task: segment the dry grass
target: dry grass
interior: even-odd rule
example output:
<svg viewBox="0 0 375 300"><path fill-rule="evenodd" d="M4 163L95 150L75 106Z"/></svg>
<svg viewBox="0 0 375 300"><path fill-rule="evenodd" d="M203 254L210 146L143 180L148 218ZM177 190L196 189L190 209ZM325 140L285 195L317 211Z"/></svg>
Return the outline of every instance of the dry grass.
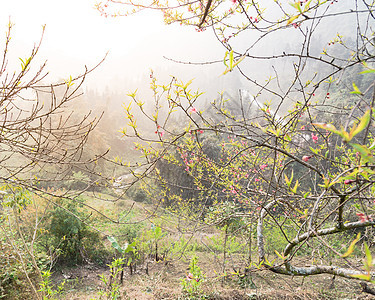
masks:
<svg viewBox="0 0 375 300"><path fill-rule="evenodd" d="M202 285L201 295L206 295L206 299L218 300L231 299L315 299L375 299L371 296L362 293L358 282L337 277L333 280L332 276L321 275L305 278L279 275L266 270L258 271L251 273L251 279L254 285L241 283L236 275L226 276L228 277L209 275L213 267L210 261L201 260L199 265L208 277ZM149 275L145 274L145 268L138 268L137 273L131 276L127 270L121 291L130 299L146 300L151 299L159 300L188 299L183 297L180 281L185 276L188 269L188 263L181 260L166 264L162 262L149 262ZM103 274L109 275L108 269L91 266L83 266L72 269L63 270L65 276L69 277L65 294L60 299L99 299L97 290L104 287L98 275ZM54 281L61 281L63 277L61 271L55 273Z"/></svg>

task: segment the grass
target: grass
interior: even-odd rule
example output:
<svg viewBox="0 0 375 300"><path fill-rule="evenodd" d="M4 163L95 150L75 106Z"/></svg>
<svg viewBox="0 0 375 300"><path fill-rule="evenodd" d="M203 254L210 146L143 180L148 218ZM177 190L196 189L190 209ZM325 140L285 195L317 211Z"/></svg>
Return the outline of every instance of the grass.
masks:
<svg viewBox="0 0 375 300"><path fill-rule="evenodd" d="M224 231L213 227L196 226L201 229L194 233L177 230L185 228L184 222L191 222L192 219L180 220L171 212L160 210L156 211L158 216L150 218L149 212L155 212L152 204L137 203L129 199L117 199L113 195L86 193L81 196L85 203L103 213L108 214L111 218L128 222L128 224L116 224L96 214L92 216L94 226L105 233L116 236L121 246L127 241L131 242L130 237L138 240L138 249L144 252L138 263L134 274L130 275L129 269L125 266L125 279L120 291L127 294L132 299L188 299L182 292L181 280L189 274L189 263L192 256L197 254L200 268L205 275L206 280L202 283L200 290L200 296L205 299L353 299L359 295L358 283L337 277L331 289L327 289L327 283L332 283L332 276L322 275L305 278L296 278L275 274L269 271L257 269L253 267L248 275L244 275L244 269L248 267L249 249L244 246L246 241L238 237L233 236L228 238L224 267ZM65 279L67 283L62 299L98 299L98 288L103 287L98 275L103 274L109 276L108 266L95 264L89 264L70 268L62 267L53 274L54 283L58 283ZM24 299L27 292L19 290L12 293L12 299ZM108 258L108 263L114 255L118 255L107 240L105 245L110 254ZM305 253L297 257L297 261L311 260ZM275 233L269 242L280 240ZM32 216L35 210L25 211L28 216ZM156 261L156 246L159 256L163 259ZM255 247L252 260L256 262ZM273 253L269 259L277 258ZM156 231L155 227L160 227L160 231ZM40 204L41 210L46 207Z"/></svg>

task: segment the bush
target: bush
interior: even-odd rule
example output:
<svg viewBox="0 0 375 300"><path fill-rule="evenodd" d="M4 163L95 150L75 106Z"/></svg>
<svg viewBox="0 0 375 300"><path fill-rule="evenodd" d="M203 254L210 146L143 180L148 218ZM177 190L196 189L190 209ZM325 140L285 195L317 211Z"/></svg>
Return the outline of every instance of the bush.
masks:
<svg viewBox="0 0 375 300"><path fill-rule="evenodd" d="M87 189L90 183L90 177L80 171L76 172L73 171L73 172L69 179L64 182L64 187L69 190L83 190Z"/></svg>
<svg viewBox="0 0 375 300"><path fill-rule="evenodd" d="M189 272L184 279L181 280L182 289L185 296L189 299L206 299L205 295L201 294L201 286L205 278L205 276L198 265L198 260L197 256L194 255L191 259L189 268Z"/></svg>
<svg viewBox="0 0 375 300"><path fill-rule="evenodd" d="M28 288L25 271L30 278L34 279L35 275L33 267L29 264L26 265L26 270L24 270L17 254L12 246L6 238L1 237L0 240L0 299L23 299L27 292ZM19 240L15 239L13 242L17 243L16 247L20 248L21 244ZM25 255L24 259L29 258ZM22 251L26 252L23 248Z"/></svg>
<svg viewBox="0 0 375 300"><path fill-rule="evenodd" d="M104 256L103 245L101 241L99 233L89 226L91 222L90 217L84 208L81 200L73 201L69 201L61 199L54 208L48 212L44 225L45 234L41 236L42 244L49 252L60 251L60 255L57 263L70 265L75 264L80 264L92 260L101 261Z"/></svg>
<svg viewBox="0 0 375 300"><path fill-rule="evenodd" d="M133 201L138 202L142 202L146 203L150 202L149 200L149 196L142 183L137 183L129 189L127 193L128 193L128 195Z"/></svg>

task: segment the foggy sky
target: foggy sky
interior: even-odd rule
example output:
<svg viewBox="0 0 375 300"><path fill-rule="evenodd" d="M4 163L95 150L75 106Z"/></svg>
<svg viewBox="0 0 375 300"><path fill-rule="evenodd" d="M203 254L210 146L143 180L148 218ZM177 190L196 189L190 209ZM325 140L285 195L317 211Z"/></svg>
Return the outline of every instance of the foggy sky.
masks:
<svg viewBox="0 0 375 300"><path fill-rule="evenodd" d="M85 65L91 67L95 65L108 53L107 59L99 68L87 78L86 86L103 91L106 87L121 89L121 84L129 78L134 79L145 73L149 72L150 68L167 69L176 64L166 61L163 56L190 61L203 61L214 58L221 59L224 53L210 32L197 33L194 29L175 25L167 26L163 24L162 15L157 12L143 12L132 17L108 18L101 17L94 8L95 0L68 0L62 1L40 0L31 1L27 0L15 0L2 3L0 13L1 49L3 48L3 43L9 19L15 24L11 41L9 70L19 67L19 57L27 57L34 44L38 42L41 36L42 26L46 24L46 29L38 59L40 64L43 60L48 60L47 69L50 73L49 80L54 81L76 75L84 70ZM194 78L194 72L199 74L198 70L191 73Z"/></svg>

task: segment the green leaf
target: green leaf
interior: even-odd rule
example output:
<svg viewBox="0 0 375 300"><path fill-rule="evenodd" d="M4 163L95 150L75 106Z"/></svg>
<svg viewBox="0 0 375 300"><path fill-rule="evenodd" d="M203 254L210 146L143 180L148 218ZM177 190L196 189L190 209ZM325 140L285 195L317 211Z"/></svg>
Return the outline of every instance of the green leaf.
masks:
<svg viewBox="0 0 375 300"><path fill-rule="evenodd" d="M123 250L119 245L116 239L115 238L111 236L107 236L107 238L111 243L112 247L119 251L121 253L123 253Z"/></svg>
<svg viewBox="0 0 375 300"><path fill-rule="evenodd" d="M350 139L351 139L356 135L366 128L370 121L371 117L370 110L368 110L362 117L360 120L360 122L357 127L355 124L350 132Z"/></svg>
<svg viewBox="0 0 375 300"><path fill-rule="evenodd" d="M317 155L319 154L319 149L315 149L311 147L309 147L312 152Z"/></svg>
<svg viewBox="0 0 375 300"><path fill-rule="evenodd" d="M224 63L227 68L226 69L223 73L222 75L228 74L227 73L232 71L246 56L246 55L241 56L238 60L235 61L234 58L233 53L233 49L229 54L229 67L226 62L226 58L228 54L228 52L226 52L226 54L224 58Z"/></svg>
<svg viewBox="0 0 375 300"><path fill-rule="evenodd" d="M371 275L369 274L365 275L367 274L353 274L355 275L351 275L351 277L356 278L363 280L370 281L371 279Z"/></svg>
<svg viewBox="0 0 375 300"><path fill-rule="evenodd" d="M359 73L360 74L375 73L375 69L368 69L370 70L366 70Z"/></svg>
<svg viewBox="0 0 375 300"><path fill-rule="evenodd" d="M309 0L305 5L304 13L305 12L307 12L309 10L310 6L312 0Z"/></svg>
<svg viewBox="0 0 375 300"><path fill-rule="evenodd" d="M352 83L354 91L350 92L352 94L357 94L362 95L361 91L359 89L353 81L353 85Z"/></svg>
<svg viewBox="0 0 375 300"><path fill-rule="evenodd" d="M73 76L68 76L70 77L66 80L65 81L65 82L67 85L69 87L73 85L74 85L74 83L72 77Z"/></svg>
<svg viewBox="0 0 375 300"><path fill-rule="evenodd" d="M289 188L290 188L291 183L293 179L294 174L293 176L293 169L291 173L291 178L289 179L286 174L284 174L285 180L286 183Z"/></svg>
<svg viewBox="0 0 375 300"><path fill-rule="evenodd" d="M352 241L347 251L342 255L340 256L343 258L347 257L353 253L355 245L359 240L361 235L361 233L358 233L357 238Z"/></svg>
<svg viewBox="0 0 375 300"><path fill-rule="evenodd" d="M126 253L132 252L135 253L136 251L136 241L134 241L134 242L130 244L126 243L124 247L123 248L123 252Z"/></svg>
<svg viewBox="0 0 375 300"><path fill-rule="evenodd" d="M297 193L297 189L299 184L297 179L295 185L292 190L291 188L291 190L295 195Z"/></svg>
<svg viewBox="0 0 375 300"><path fill-rule="evenodd" d="M300 15L295 15L297 16L294 16L290 18L289 19L287 23L288 26L290 24L297 19Z"/></svg>
<svg viewBox="0 0 375 300"><path fill-rule="evenodd" d="M233 50L231 50L229 54L229 65L232 70L233 68L233 64L234 60L233 55Z"/></svg>
<svg viewBox="0 0 375 300"><path fill-rule="evenodd" d="M365 269L369 272L373 265L372 259L372 256L368 246L367 243L364 243L366 258L365 265Z"/></svg>
<svg viewBox="0 0 375 300"><path fill-rule="evenodd" d="M276 250L274 250L277 256L283 260L287 259L286 258L285 256L281 254Z"/></svg>
<svg viewBox="0 0 375 300"><path fill-rule="evenodd" d="M157 225L154 229L154 233L156 238L159 238L160 237L162 232L160 227L158 226Z"/></svg>
<svg viewBox="0 0 375 300"><path fill-rule="evenodd" d="M297 9L301 14L302 12L301 5L300 1L298 1L296 2L291 4L291 6L292 6Z"/></svg>
<svg viewBox="0 0 375 300"><path fill-rule="evenodd" d="M284 174L285 180L286 183L289 188L291 183L291 182L288 178L286 174Z"/></svg>
<svg viewBox="0 0 375 300"><path fill-rule="evenodd" d="M313 123L313 125L317 127L334 133L342 137L344 141L349 142L352 138L352 136L342 128L341 129L340 131L336 129L336 128L333 124L323 123ZM361 127L363 125L362 123Z"/></svg>
<svg viewBox="0 0 375 300"><path fill-rule="evenodd" d="M335 126L333 124L325 123L313 123L313 125L319 128L321 128L334 133L341 135L341 132L337 130Z"/></svg>
<svg viewBox="0 0 375 300"><path fill-rule="evenodd" d="M134 92L130 93L129 93L126 95L132 98L135 98L137 94L137 90L138 92L137 88Z"/></svg>
<svg viewBox="0 0 375 300"><path fill-rule="evenodd" d="M241 61L242 63L242 59L243 61L246 56L247 55L245 55L241 56L238 60L237 59L233 66L233 68L237 66Z"/></svg>
<svg viewBox="0 0 375 300"><path fill-rule="evenodd" d="M28 58L24 60L20 58L19 58L21 61L21 65L22 71L25 71L30 63L31 59L31 57Z"/></svg>
<svg viewBox="0 0 375 300"><path fill-rule="evenodd" d="M372 153L366 146L354 143L349 143L354 149L360 153L361 157L362 158L364 163L369 162L370 162L374 163L375 161L374 157L373 157Z"/></svg>
<svg viewBox="0 0 375 300"><path fill-rule="evenodd" d="M375 148L375 139L372 144L371 143L370 147L367 148L371 150L374 148Z"/></svg>
<svg viewBox="0 0 375 300"><path fill-rule="evenodd" d="M224 61L223 59L224 64L228 69L229 67L226 62L226 59L229 53L228 51L225 52Z"/></svg>
<svg viewBox="0 0 375 300"><path fill-rule="evenodd" d="M271 262L267 260L269 259L265 258L265 262L267 265L268 266L273 266L275 261L276 260L272 260Z"/></svg>
<svg viewBox="0 0 375 300"><path fill-rule="evenodd" d="M334 184L335 184L335 182L331 183L330 181L330 177L324 177L323 175L323 178L324 184L318 184L318 185L327 189Z"/></svg>
<svg viewBox="0 0 375 300"><path fill-rule="evenodd" d="M273 134L277 137L280 137L281 131L281 129L279 128L274 129L270 128L269 127L268 131Z"/></svg>

